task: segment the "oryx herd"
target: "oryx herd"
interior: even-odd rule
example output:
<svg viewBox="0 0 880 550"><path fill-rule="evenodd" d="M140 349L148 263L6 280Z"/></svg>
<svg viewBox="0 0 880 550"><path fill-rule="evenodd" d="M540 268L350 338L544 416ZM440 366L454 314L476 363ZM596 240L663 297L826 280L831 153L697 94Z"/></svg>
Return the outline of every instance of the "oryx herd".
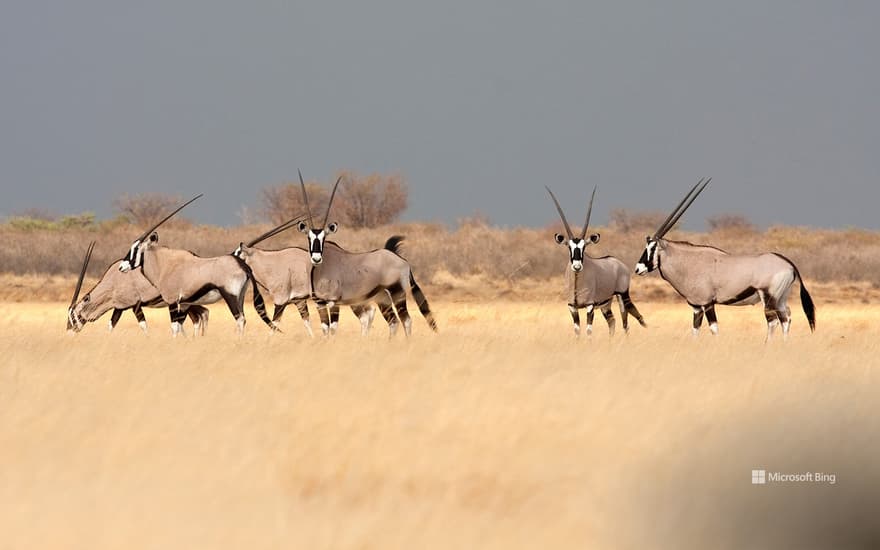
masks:
<svg viewBox="0 0 880 550"><path fill-rule="evenodd" d="M323 335L330 336L337 332L340 306L349 306L360 321L362 334L368 334L377 305L393 336L401 322L408 337L413 326L406 302L408 289L431 329L438 330L432 312L408 262L399 253L402 236L390 236L383 248L366 252L350 252L326 238L338 230L338 223L328 221L340 180L336 181L320 225L312 213L301 173L300 182L306 212L239 246L228 255L205 258L188 251L161 246L156 229L202 195L195 196L136 238L123 258L107 268L98 283L80 299L80 293L95 242L89 244L68 311L67 329L74 333L113 309L109 324L111 331L124 311L131 308L144 332L147 326L141 307L169 307L172 335L181 334L187 316L193 321L195 335L203 335L209 318L206 305L223 300L236 321L237 333L242 334L245 326L244 299L249 283L253 293L253 305L262 320L275 332L286 305L295 303L310 337L312 333L307 303L310 299L318 308ZM695 184L647 242L634 271L640 276L656 270L693 308L693 334L697 336L705 315L712 333L719 333L715 305L764 305L768 340L780 323L785 337L790 333L791 312L787 302L794 281L800 284L800 299L812 332L815 328L815 307L796 266L779 253L733 255L714 247L664 238L711 181L710 177ZM630 271L622 261L610 256L594 258L586 254L586 248L600 241L598 232L587 236L596 190L592 191L583 228L577 236L572 230L558 200L547 187L567 234L554 234L555 241L569 249L569 267L566 271L565 293L576 336L581 332L579 309L587 309L586 333L591 334L595 307L600 309L613 336L616 325L611 302L617 298L624 331L628 331L628 315L632 315L643 327L647 324L630 298ZM306 246L267 251L255 245L293 227L306 235ZM262 292L267 292L275 307L272 318L268 318Z"/></svg>
<svg viewBox="0 0 880 550"><path fill-rule="evenodd" d="M173 336L180 334L187 315L193 320L195 334L203 334L208 318L206 305L223 300L236 320L238 334L242 334L245 326L244 301L249 282L253 292L253 305L263 321L275 332L286 305L294 302L301 315L308 333L312 335L307 304L310 299L317 305L324 335L336 333L340 305L348 305L360 320L363 335L368 333L374 314L373 302L378 305L393 337L401 321L408 337L413 324L406 305L406 288L410 289L420 311L434 331L437 327L426 298L416 282L409 264L399 253L402 236L390 236L383 249L366 252L349 252L326 238L337 230L338 223L327 223L340 179L336 182L321 225L315 225L301 174L300 179L307 215L294 218L247 243L241 243L231 254L203 259L190 251L160 246L156 229L185 207L203 195L197 196L180 206L133 241L125 257L109 267L95 286L80 300L79 295L95 243L89 245L68 312L67 330L76 332L111 309L110 330L114 327L123 311L133 309L143 330L147 324L140 308L168 306ZM291 247L280 250L255 249L256 244L294 226L308 236L308 248ZM261 288L268 292L275 306L272 320L267 315Z"/></svg>

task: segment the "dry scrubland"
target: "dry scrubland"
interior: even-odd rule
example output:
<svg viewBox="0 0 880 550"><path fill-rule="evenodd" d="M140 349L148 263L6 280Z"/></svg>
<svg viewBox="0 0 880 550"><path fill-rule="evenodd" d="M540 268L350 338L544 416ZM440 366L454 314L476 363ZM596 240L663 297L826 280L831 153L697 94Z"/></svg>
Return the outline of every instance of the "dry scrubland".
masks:
<svg viewBox="0 0 880 550"><path fill-rule="evenodd" d="M851 304L825 308L819 292L819 332L810 336L798 304L791 341L763 344L763 318L758 308L722 308L720 337L689 338L690 312L683 304L643 303L650 326L610 340L601 328L591 340L573 341L565 307L556 301L434 302L442 333L433 335L417 317L414 338L389 341L380 320L369 339L360 339L354 317L345 312L339 338L308 340L292 315L283 335L270 336L250 308L247 336L237 340L229 313L214 307L206 339L169 339L166 313L150 309L151 334L143 336L128 314L110 337L101 321L74 338L63 335L64 303L0 303L0 449L0 546L7 548L669 548L865 548L880 540L875 515L880 506L878 470L878 305ZM751 486L752 469L835 472L837 485Z"/></svg>
<svg viewBox="0 0 880 550"><path fill-rule="evenodd" d="M453 229L441 224L400 224L360 230L345 228L333 239L351 250L368 250L381 247L390 234L406 235L404 251L428 296L443 296L481 300L497 298L514 299L561 298L561 275L567 261L567 252L552 241L553 232L562 228L531 229L527 228L502 229L477 223L463 223ZM701 233L673 232L669 237L718 246L732 252L770 251L783 253L797 264L810 286L826 284L838 294L872 301L880 296L880 233L855 229L837 231L787 227L776 227L760 232L739 229ZM9 225L0 225L0 236L5 244L0 253L0 300L33 301L61 301L72 286L89 240L98 240L89 274L93 279L127 251L132 239L140 233L140 228L106 222L94 228L53 231L17 229ZM159 240L169 246L188 249L204 256L230 253L239 243L253 238L270 228L266 225L225 228L179 224L162 229ZM599 227L603 240L589 251L594 256L611 254L634 266L644 246L644 235L650 230L625 232ZM650 283L642 278L633 284L633 299L637 301L676 299L668 285ZM305 236L291 230L260 245L269 248L305 245Z"/></svg>

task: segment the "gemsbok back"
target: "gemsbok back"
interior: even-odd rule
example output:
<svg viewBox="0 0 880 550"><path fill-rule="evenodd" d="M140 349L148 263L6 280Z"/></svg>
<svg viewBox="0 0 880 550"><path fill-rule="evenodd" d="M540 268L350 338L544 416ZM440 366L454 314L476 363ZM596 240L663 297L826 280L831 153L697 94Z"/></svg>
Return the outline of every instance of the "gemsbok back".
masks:
<svg viewBox="0 0 880 550"><path fill-rule="evenodd" d="M330 316L335 306L358 304L381 298L383 293L388 292L407 336L411 334L412 321L407 309L405 288L410 287L414 299L432 330L437 331L437 326L426 298L416 281L409 263L399 255L399 246L404 237L394 236L388 239L384 248L367 252L355 253L346 251L335 243L326 240L327 235L334 233L338 230L338 223L328 223L329 215L340 180L334 185L322 225L317 226L310 210L306 189L300 172L300 180L309 223L303 221L298 224L299 230L307 235L311 265L310 275L313 300L318 304L323 330L328 334L337 321ZM383 315L388 319L385 309L390 308L390 304L384 305L380 302ZM392 336L397 326L391 328Z"/></svg>
<svg viewBox="0 0 880 550"><path fill-rule="evenodd" d="M628 332L628 314L632 314L642 326L646 326L644 319L632 302L629 295L630 279L629 271L623 262L612 256L593 258L585 253L587 246L598 243L601 235L596 232L586 239L596 188L592 193L584 225L579 236L574 235L561 207L553 192L545 186L555 205L566 231L566 235L555 234L556 244L567 245L570 260L569 267L566 271L566 294L576 336L580 336L580 327L579 308L586 308L587 318L586 332L591 335L594 315L594 308L599 307L608 324L610 334L614 335L615 321L610 304L616 295L618 299L623 329Z"/></svg>
<svg viewBox="0 0 880 550"><path fill-rule="evenodd" d="M784 337L788 337L792 314L787 303L794 280L799 281L802 306L811 330L815 330L815 307L797 268L791 260L777 253L767 253L748 255L728 253L715 247L669 240L664 237L709 183L711 178L700 180L670 214L653 235L646 238L646 246L635 269L636 274L643 275L655 270L693 307L693 334L697 336L705 314L712 334L718 334L718 327L715 309L716 304L740 306L762 303L767 324L767 340L771 338L777 325L782 324Z"/></svg>
<svg viewBox="0 0 880 550"><path fill-rule="evenodd" d="M164 247L158 244L159 236L153 231L183 208L201 196L201 194L181 206L134 241L126 258L118 266L123 273L141 267L144 276L158 291L163 301L172 306L172 335L179 334L186 312L186 306L211 304L223 299L235 319L238 335L243 334L246 321L243 307L248 281L252 284L254 306L263 321L273 330L277 330L266 314L264 302L249 267L240 259L231 254L207 258L200 257L189 251Z"/></svg>
<svg viewBox="0 0 880 550"><path fill-rule="evenodd" d="M86 323L95 321L108 311L113 309L109 324L109 331L113 330L125 310L132 309L142 330L147 332L147 323L141 307L164 307L168 305L161 298L158 291L143 275L141 268L124 273L119 271L117 261L108 267L99 281L78 302L79 294L95 242L90 245L86 255L69 310L67 328L70 332L80 332ZM203 335L209 318L209 310L200 305L184 306L187 314L193 322L195 335ZM175 315L174 308L169 307L173 319Z"/></svg>
<svg viewBox="0 0 880 550"><path fill-rule="evenodd" d="M246 243L241 243L233 254L243 260L250 268L257 283L266 290L274 305L272 320L273 324L279 322L287 305L292 303L296 305L309 336L313 336L307 302L311 295L310 271L311 267L308 250L300 247L289 247L278 250L255 249L255 245L296 225L302 220L300 216L282 224ZM351 304L351 309L361 322L362 335L368 335L375 311L371 304ZM391 300L387 293L379 293L374 298L379 305L390 327L396 327L397 319L391 307ZM333 310L330 315L338 318L338 311Z"/></svg>

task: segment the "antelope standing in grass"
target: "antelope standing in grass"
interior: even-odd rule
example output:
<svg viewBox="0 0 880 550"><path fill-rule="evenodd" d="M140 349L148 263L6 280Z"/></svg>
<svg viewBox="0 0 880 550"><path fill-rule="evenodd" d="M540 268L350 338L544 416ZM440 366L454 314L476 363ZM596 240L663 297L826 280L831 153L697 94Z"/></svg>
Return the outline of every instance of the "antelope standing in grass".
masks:
<svg viewBox="0 0 880 550"><path fill-rule="evenodd" d="M705 314L712 334L718 334L718 327L715 309L716 304L740 306L762 303L767 324L767 340L771 338L777 325L782 324L784 337L788 337L792 314L787 303L792 285L796 279L800 285L800 299L811 330L815 331L815 306L794 263L779 253L766 253L750 255L730 254L718 248L665 239L666 235L710 182L712 178L700 180L670 214L653 235L646 238L646 246L634 271L641 276L655 270L693 307L693 334L698 335Z"/></svg>
<svg viewBox="0 0 880 550"><path fill-rule="evenodd" d="M163 307L169 305L162 301L158 291L143 275L141 270L137 269L124 273L119 271L117 262L108 267L101 278L92 289L88 291L82 299L78 301L80 291L95 243L92 242L86 254L69 310L67 328L70 332L80 332L87 322L95 321L108 311L113 310L109 323L109 331L113 330L124 310L132 309L142 330L147 332L147 326L142 307ZM194 324L195 335L203 335L209 318L209 310L197 304L184 308ZM175 310L169 307L173 320L175 315Z"/></svg>
<svg viewBox="0 0 880 550"><path fill-rule="evenodd" d="M388 293L407 336L411 334L412 320L407 310L406 297L406 286L410 287L414 299L432 330L437 331L437 326L425 296L414 278L410 264L399 255L399 246L404 237L394 236L388 239L384 248L367 252L356 253L348 252L336 244L326 240L327 235L337 232L338 223L328 223L329 215L340 180L334 185L322 225L317 226L310 210L306 189L300 172L300 181L309 222L302 221L298 223L299 230L307 235L311 265L310 275L313 300L318 304L324 334L332 333L338 320L338 308L334 310L334 306L360 304L376 299L382 299L383 293ZM388 320L391 304L380 302L383 315ZM391 328L393 336L397 325Z"/></svg>
<svg viewBox="0 0 880 550"><path fill-rule="evenodd" d="M266 250L254 248L256 244L298 224L302 220L298 217L282 224L246 244L242 242L233 254L243 260L250 268L256 281L267 291L274 304L272 323L279 323L287 305L292 303L296 305L309 336L313 336L307 304L307 300L311 297L311 285L310 278L311 264L308 250L298 247L290 247L279 250ZM361 322L362 335L368 335L375 311L371 305L359 304L351 304L351 309ZM397 327L397 318L391 307L391 300L387 293L381 291L373 299L379 304L385 319L393 330ZM331 310L330 316L338 319L338 305Z"/></svg>
<svg viewBox="0 0 880 550"><path fill-rule="evenodd" d="M574 327L575 335L579 336L581 331L579 312L579 308L586 308L587 318L586 332L591 335L594 315L594 308L598 307L602 312L608 325L610 333L613 337L616 323L611 308L611 301L617 296L624 331L628 333L628 314L632 314L642 326L646 326L644 319L629 297L630 277L629 270L622 261L611 256L593 258L585 254L587 246L598 243L600 239L599 233L593 234L586 238L596 189L592 193L584 225L579 236L574 235L561 207L555 196L549 188L545 186L555 205L565 228L566 236L556 233L554 238L557 243L568 247L570 262L569 267L566 271L566 292L569 300L568 305Z"/></svg>
<svg viewBox="0 0 880 550"><path fill-rule="evenodd" d="M186 312L186 306L211 304L223 299L236 321L238 335L243 334L246 321L243 307L248 280L252 283L254 306L263 321L274 330L278 330L266 314L264 302L249 267L240 259L230 254L218 257L202 258L189 251L164 247L158 244L159 236L153 231L184 207L201 196L201 194L183 205L156 224L133 242L128 255L118 266L123 273L141 267L144 276L158 291L163 301L173 306L172 323L172 335L179 334Z"/></svg>

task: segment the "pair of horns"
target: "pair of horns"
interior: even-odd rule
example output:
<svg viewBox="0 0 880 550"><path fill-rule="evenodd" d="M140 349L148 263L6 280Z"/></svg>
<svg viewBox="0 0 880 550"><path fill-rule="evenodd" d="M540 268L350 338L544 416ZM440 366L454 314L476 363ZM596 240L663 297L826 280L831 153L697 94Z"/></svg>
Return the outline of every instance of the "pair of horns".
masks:
<svg viewBox="0 0 880 550"><path fill-rule="evenodd" d="M553 201L562 220L569 239L573 239L573 233L562 209L558 201L553 193L548 186L545 186ZM580 239L584 239L586 235L589 225L593 203L597 187L594 187L589 204L585 222L582 231L580 235Z"/></svg>
<svg viewBox="0 0 880 550"><path fill-rule="evenodd" d="M247 243L246 246L251 247L292 227L302 221L307 216L300 214L295 217L270 230Z"/></svg>
<svg viewBox="0 0 880 550"><path fill-rule="evenodd" d="M654 235L654 239L662 238L668 231L672 229L684 213L699 195L711 181L711 177L707 178L701 178L670 214L657 230Z"/></svg>
<svg viewBox="0 0 880 550"><path fill-rule="evenodd" d="M302 191L304 202L306 207L310 228L316 228L314 224L313 217L310 208L307 193L301 171L298 170L299 177L301 184ZM333 188L330 199L328 203L327 209L324 220L321 227L326 227L332 205L339 184L343 176L339 176Z"/></svg>
<svg viewBox="0 0 880 550"><path fill-rule="evenodd" d="M92 241L87 249L77 283L70 306L71 309L75 306L78 299L87 269L96 241Z"/></svg>

